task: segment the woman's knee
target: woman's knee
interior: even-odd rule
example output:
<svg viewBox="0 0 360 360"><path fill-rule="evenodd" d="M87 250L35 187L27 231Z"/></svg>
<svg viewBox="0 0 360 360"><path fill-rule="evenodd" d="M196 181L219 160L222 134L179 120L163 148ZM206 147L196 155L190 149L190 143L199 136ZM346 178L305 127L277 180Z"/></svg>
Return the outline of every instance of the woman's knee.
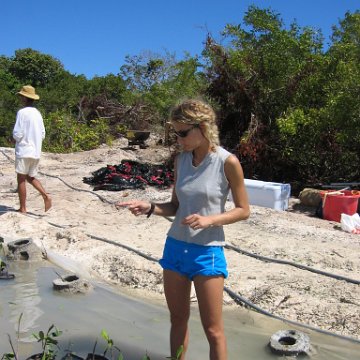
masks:
<svg viewBox="0 0 360 360"><path fill-rule="evenodd" d="M217 343L225 340L225 336L224 331L222 327L214 326L204 326L204 330L207 338L210 343Z"/></svg>
<svg viewBox="0 0 360 360"><path fill-rule="evenodd" d="M189 313L181 313L171 312L170 315L170 321L173 326L182 327L182 326L186 326L188 323L190 315Z"/></svg>

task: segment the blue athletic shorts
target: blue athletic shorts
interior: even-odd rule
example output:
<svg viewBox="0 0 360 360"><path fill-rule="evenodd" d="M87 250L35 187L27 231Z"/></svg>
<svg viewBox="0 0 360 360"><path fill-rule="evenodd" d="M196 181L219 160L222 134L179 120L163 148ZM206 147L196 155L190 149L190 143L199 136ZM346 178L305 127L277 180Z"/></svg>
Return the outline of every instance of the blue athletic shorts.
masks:
<svg viewBox="0 0 360 360"><path fill-rule="evenodd" d="M228 276L226 259L225 258L223 246L205 246L179 241L170 237L167 237L162 258L159 262L163 269L171 270L187 277L191 280L197 275L208 276L217 276L222 275L225 279Z"/></svg>

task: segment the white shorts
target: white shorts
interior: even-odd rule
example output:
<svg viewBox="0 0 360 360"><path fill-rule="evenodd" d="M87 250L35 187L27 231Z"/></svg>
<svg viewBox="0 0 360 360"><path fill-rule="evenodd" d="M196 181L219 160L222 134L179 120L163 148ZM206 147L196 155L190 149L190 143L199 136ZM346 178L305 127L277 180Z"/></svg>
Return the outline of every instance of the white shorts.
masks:
<svg viewBox="0 0 360 360"><path fill-rule="evenodd" d="M25 175L29 175L30 177L34 177L36 176L38 172L38 168L40 159L26 158L16 158L15 161L15 169L16 173Z"/></svg>

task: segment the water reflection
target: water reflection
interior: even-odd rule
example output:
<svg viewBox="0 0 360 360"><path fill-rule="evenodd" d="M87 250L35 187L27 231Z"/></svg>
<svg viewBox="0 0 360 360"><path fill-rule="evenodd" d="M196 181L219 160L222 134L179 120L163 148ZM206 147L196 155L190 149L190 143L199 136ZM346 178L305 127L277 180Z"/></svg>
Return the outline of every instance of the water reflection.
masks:
<svg viewBox="0 0 360 360"><path fill-rule="evenodd" d="M13 288L14 297L9 306L11 323L14 324L14 330L17 331L18 327L18 322L21 315L20 337L22 341L35 341L31 334L36 330L38 320L44 312L39 307L41 300L39 293L39 289L37 283L37 270L40 264L26 261L19 261L17 266L20 271L17 272L17 278Z"/></svg>
<svg viewBox="0 0 360 360"><path fill-rule="evenodd" d="M41 263L37 262L20 261L14 262L10 261L6 261L9 268L9 273L15 274L15 279L11 280L4 280L0 282L0 304L1 314L0 321L1 325L0 330L0 356L5 352L12 352L10 340L17 350L19 358L24 355L29 353L33 346L32 344L36 341L32 334L37 331L39 319L43 316L43 312L40 307L41 299L37 282L37 272Z"/></svg>

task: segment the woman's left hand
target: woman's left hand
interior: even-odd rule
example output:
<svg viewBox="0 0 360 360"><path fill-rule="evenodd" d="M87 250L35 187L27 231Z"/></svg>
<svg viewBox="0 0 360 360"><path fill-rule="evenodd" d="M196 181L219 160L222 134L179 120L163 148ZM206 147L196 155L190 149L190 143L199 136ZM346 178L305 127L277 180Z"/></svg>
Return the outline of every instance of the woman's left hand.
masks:
<svg viewBox="0 0 360 360"><path fill-rule="evenodd" d="M127 207L129 211L131 211L132 214L136 216L143 215L148 213L151 207L151 203L150 203L146 201L133 200L129 200L131 201L123 202L117 202L114 206L118 209L122 207Z"/></svg>
<svg viewBox="0 0 360 360"><path fill-rule="evenodd" d="M211 218L207 216L202 216L198 214L191 214L183 219L182 224L184 225L188 225L193 229L195 230L209 228L207 227L212 227L213 225Z"/></svg>

